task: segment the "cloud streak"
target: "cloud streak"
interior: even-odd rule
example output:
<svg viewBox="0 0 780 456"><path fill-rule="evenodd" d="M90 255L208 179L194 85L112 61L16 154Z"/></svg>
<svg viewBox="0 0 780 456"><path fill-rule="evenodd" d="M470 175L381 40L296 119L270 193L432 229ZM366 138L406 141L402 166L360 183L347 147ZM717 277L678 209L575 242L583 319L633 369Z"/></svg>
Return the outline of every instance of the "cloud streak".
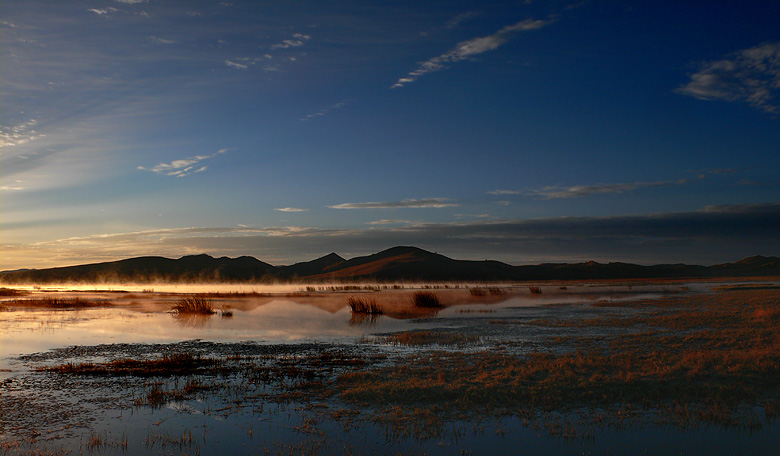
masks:
<svg viewBox="0 0 780 456"><path fill-rule="evenodd" d="M409 199L401 201L389 202L371 202L349 203L344 203L327 207L334 209L385 209L408 208L439 208L459 206L459 204L451 202L446 198L430 198L428 199Z"/></svg>
<svg viewBox="0 0 780 456"><path fill-rule="evenodd" d="M141 170L145 170L169 176L184 177L193 174L202 172L206 170L207 166L198 166L202 161L216 157L216 156L227 152L227 149L222 149L211 155L201 155L173 161L169 163L160 163L151 168L146 168L138 165L137 169Z"/></svg>
<svg viewBox="0 0 780 456"><path fill-rule="evenodd" d="M293 47L298 47L302 46L311 38L310 35L300 34L302 33L297 33L293 35L293 39L284 40L280 43L275 44L271 46L271 50L282 49L287 49Z"/></svg>
<svg viewBox="0 0 780 456"><path fill-rule="evenodd" d="M500 190L489 191L488 194L501 195L526 195L537 196L547 199L579 198L599 194L620 194L634 191L638 189L647 188L667 187L672 186L688 184L688 179L650 182L637 182L570 186L572 187L549 186L540 189L524 190Z"/></svg>
<svg viewBox="0 0 780 456"><path fill-rule="evenodd" d="M282 212L302 212L309 211L309 209L303 208L289 207L285 207L283 208L275 208L274 210Z"/></svg>
<svg viewBox="0 0 780 456"><path fill-rule="evenodd" d="M460 42L454 48L447 52L421 63L418 68L398 80L391 88L398 88L415 81L425 74L446 69L448 64L459 62L496 49L504 44L516 34L520 32L535 30L542 28L553 22L552 20L541 20L527 19L505 27L493 34L488 36L475 38Z"/></svg>
<svg viewBox="0 0 780 456"><path fill-rule="evenodd" d="M702 100L720 100L734 102L743 102L769 113L780 114L780 42L771 42L733 53L722 59L704 64L698 72L694 73L688 83L678 88L676 92Z"/></svg>
<svg viewBox="0 0 780 456"><path fill-rule="evenodd" d="M324 116L335 110L339 109L343 107L348 104L350 100L345 100L337 103L329 107L315 113L307 115L299 120L302 122L307 121L311 119Z"/></svg>

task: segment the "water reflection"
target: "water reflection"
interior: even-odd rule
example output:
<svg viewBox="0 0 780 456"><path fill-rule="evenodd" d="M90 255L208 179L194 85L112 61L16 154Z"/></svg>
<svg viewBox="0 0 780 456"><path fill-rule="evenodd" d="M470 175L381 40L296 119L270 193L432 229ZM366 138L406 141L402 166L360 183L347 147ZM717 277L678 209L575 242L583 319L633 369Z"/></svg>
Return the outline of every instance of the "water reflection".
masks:
<svg viewBox="0 0 780 456"><path fill-rule="evenodd" d="M379 319L381 318L381 314L352 313L349 323L350 326L366 326L370 327L375 326Z"/></svg>

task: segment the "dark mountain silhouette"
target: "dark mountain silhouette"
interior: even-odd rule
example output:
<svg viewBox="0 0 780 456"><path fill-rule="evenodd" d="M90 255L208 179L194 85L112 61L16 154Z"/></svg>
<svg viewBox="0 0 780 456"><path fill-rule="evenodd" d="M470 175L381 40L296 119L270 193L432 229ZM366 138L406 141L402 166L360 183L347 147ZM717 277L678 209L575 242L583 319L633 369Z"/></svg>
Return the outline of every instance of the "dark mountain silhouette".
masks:
<svg viewBox="0 0 780 456"><path fill-rule="evenodd" d="M292 278L299 277L306 277L321 274L329 270L334 269L346 261L345 259L335 253L331 253L327 255L311 261L298 263L288 266L282 266L277 268L280 275L284 277L288 277Z"/></svg>
<svg viewBox="0 0 780 456"><path fill-rule="evenodd" d="M252 257L244 256L233 259L227 257L215 258L204 254L183 257L177 260L154 256L133 258L111 262L36 270L30 270L0 273L0 281L7 283L53 283L62 282L75 283L132 282L144 283L160 282L247 282L261 280L266 277L275 275L277 268Z"/></svg>
<svg viewBox="0 0 780 456"><path fill-rule="evenodd" d="M648 266L617 262L551 263L535 265L513 266L497 261L479 261L457 260L415 247L398 246L373 254L347 260L333 253L311 261L276 267L252 257L244 256L232 259L227 257L215 258L205 254L188 256L177 259L149 256L110 262L37 270L0 271L0 283L96 283L127 282L149 283L156 282L257 282L302 280L311 281L495 281L530 280L673 278L780 276L780 258L760 256L749 257L736 262L709 266L677 264L663 264Z"/></svg>

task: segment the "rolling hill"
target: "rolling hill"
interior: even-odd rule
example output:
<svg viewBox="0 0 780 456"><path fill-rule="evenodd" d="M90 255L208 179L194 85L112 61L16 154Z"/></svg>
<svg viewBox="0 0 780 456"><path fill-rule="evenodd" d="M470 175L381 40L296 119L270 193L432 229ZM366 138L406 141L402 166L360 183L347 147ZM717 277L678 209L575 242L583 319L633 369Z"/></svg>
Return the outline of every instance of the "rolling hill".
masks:
<svg viewBox="0 0 780 456"><path fill-rule="evenodd" d="M537 280L653 278L780 276L780 258L760 256L749 257L737 262L707 266L676 264L665 264L649 266L615 262L553 263L517 266L490 260L481 261L457 260L415 247L398 246L370 255L358 257L346 260L334 252L311 261L284 266L274 266L249 256L215 258L205 254L185 256L178 259L150 256L100 263L37 270L33 269L0 272L0 283L105 283L126 282L147 283L162 282L215 283L219 282L250 283L264 283L274 281L308 281L315 282L338 281L498 281Z"/></svg>

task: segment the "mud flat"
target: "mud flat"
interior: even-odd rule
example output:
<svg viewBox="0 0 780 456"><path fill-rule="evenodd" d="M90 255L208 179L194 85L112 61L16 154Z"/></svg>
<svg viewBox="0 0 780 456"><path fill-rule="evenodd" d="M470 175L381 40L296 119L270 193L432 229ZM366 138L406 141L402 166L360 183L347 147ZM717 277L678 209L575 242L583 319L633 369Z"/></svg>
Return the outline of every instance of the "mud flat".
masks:
<svg viewBox="0 0 780 456"><path fill-rule="evenodd" d="M362 319L350 312L346 302L357 290L305 293L300 296L209 295L219 313L190 320L167 312L179 294L78 292L59 296L103 303L68 309L37 307L12 302L37 296L9 297L2 301L2 454L60 454L95 452L99 454L422 454L485 453L610 454L660 453L671 448L690 454L732 454L744 452L774 454L780 433L780 335L780 287L775 281L751 282L620 284L542 284L541 294L515 284L484 293L460 289L426 289L441 296L441 309L415 309L408 298L412 290L368 292L386 311Z"/></svg>

